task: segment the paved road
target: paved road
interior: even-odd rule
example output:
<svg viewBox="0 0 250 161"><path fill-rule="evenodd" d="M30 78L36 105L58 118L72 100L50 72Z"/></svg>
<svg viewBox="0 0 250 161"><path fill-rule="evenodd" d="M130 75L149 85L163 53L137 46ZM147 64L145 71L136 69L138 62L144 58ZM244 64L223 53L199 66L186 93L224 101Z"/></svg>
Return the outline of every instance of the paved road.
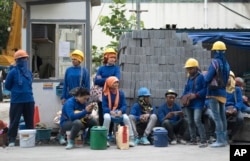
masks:
<svg viewBox="0 0 250 161"><path fill-rule="evenodd" d="M65 150L64 146L53 144L44 143L31 148L22 148L18 146L14 147L8 147L4 148L0 147L0 161L82 161L80 160L89 161L159 161L161 160L178 161L229 161L229 146L221 148L198 148L198 146L184 145L170 145L167 147L155 147L151 145L145 146L140 145L136 147L131 148L127 150L120 150L114 145L105 150L92 150L89 146L85 146L77 148L70 150ZM0 118L8 122L8 115L9 103L0 103Z"/></svg>
<svg viewBox="0 0 250 161"><path fill-rule="evenodd" d="M198 148L197 146L185 145L171 145L167 147L155 147L151 145L145 146L140 145L136 147L131 148L127 150L121 150L117 149L115 145L110 147L105 150L93 150L88 146L86 146L69 150L65 150L64 146L56 145L38 145L32 148L10 147L4 148L0 148L0 160L3 161L66 161L74 161L78 160L91 161L159 161L163 160L176 161L229 161L229 146L221 148L209 148L211 147L203 148Z"/></svg>

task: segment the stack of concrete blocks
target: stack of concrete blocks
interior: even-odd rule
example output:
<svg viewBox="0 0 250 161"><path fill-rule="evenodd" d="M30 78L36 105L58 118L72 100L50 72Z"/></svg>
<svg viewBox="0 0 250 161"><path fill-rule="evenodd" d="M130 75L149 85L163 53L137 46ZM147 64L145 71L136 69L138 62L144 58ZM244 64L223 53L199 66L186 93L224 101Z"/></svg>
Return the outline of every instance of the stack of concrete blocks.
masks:
<svg viewBox="0 0 250 161"><path fill-rule="evenodd" d="M174 30L136 30L122 35L119 42L119 63L121 70L121 76L120 87L125 93L128 106L129 108L137 101L137 92L140 87L147 87L150 91L152 104L159 107L165 100L165 94L168 88L174 88L178 94L177 102L179 102L179 98L182 94L187 78L187 73L183 67L187 59L192 57L198 60L200 65L201 70L207 70L211 60L211 53L202 47L202 43L194 45L192 41L188 36L187 33L178 33Z"/></svg>

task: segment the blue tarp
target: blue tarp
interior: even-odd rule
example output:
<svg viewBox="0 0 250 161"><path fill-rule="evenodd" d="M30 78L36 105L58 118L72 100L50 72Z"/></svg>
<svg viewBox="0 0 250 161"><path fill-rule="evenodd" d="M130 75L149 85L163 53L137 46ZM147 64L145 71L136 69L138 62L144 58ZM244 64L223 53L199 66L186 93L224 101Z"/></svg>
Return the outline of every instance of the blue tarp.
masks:
<svg viewBox="0 0 250 161"><path fill-rule="evenodd" d="M187 30L188 35L193 41L194 45L195 44L199 42L208 43L213 43L216 41L222 41L227 45L229 45L250 50L250 32L208 32L202 31L204 32L197 31L199 32L193 32L195 31L189 32Z"/></svg>

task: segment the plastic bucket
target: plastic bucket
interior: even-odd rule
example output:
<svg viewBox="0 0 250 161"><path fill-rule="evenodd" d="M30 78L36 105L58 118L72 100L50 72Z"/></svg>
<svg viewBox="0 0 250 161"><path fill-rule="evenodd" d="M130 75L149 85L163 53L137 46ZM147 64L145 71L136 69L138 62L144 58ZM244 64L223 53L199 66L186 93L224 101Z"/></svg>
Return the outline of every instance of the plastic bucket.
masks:
<svg viewBox="0 0 250 161"><path fill-rule="evenodd" d="M31 129L27 130L20 130L19 133L19 141L20 147L24 148L33 147L35 146L36 130L34 129Z"/></svg>
<svg viewBox="0 0 250 161"><path fill-rule="evenodd" d="M153 129L154 146L157 147L167 147L168 145L168 133L166 129L162 127L157 127Z"/></svg>
<svg viewBox="0 0 250 161"><path fill-rule="evenodd" d="M98 150L103 150L107 148L107 129L105 127L101 126L94 126L91 128L90 135L90 145L91 149Z"/></svg>

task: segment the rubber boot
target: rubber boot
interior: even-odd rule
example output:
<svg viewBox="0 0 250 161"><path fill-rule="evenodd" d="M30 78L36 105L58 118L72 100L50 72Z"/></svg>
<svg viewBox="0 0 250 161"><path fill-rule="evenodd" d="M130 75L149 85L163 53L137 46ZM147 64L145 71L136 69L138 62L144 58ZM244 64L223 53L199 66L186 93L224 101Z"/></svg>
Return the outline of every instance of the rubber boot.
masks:
<svg viewBox="0 0 250 161"><path fill-rule="evenodd" d="M223 132L224 139L224 143L226 147L228 144L228 134L226 130L225 132Z"/></svg>
<svg viewBox="0 0 250 161"><path fill-rule="evenodd" d="M73 148L74 146L74 140L70 140L72 139L68 140L67 146L65 148L68 150Z"/></svg>
<svg viewBox="0 0 250 161"><path fill-rule="evenodd" d="M216 142L214 142L214 143L210 145L210 147L215 148L220 147L224 147L225 145L224 137L224 133L222 132L216 132Z"/></svg>
<svg viewBox="0 0 250 161"><path fill-rule="evenodd" d="M62 145L66 144L66 141L63 135L59 135L59 143Z"/></svg>

